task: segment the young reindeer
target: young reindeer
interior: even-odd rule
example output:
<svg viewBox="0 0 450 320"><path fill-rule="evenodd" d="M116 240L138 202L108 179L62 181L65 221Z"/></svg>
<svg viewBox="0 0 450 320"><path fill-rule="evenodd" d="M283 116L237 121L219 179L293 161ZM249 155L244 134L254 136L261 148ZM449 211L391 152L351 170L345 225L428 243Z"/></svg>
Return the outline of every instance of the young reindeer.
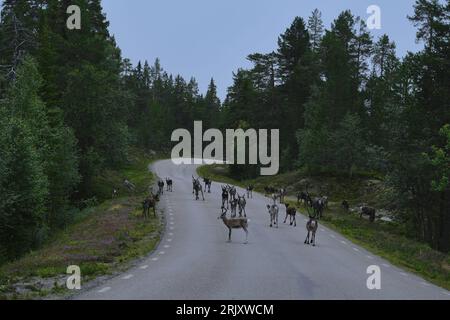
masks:
<svg viewBox="0 0 450 320"><path fill-rule="evenodd" d="M269 212L270 216L270 221L271 219L270 226L272 229L273 225L276 225L277 229L279 226L278 220L279 212L279 207L275 204L273 205L267 205L267 208Z"/></svg>
<svg viewBox="0 0 450 320"><path fill-rule="evenodd" d="M228 219L226 215L228 210L224 207L222 207L222 213L220 217L217 219L221 219L225 225L229 230L229 237L228 242L231 242L231 237L233 228L234 229L242 229L245 231L246 235L246 239L245 244L249 243L248 242L248 221L246 218Z"/></svg>
<svg viewBox="0 0 450 320"><path fill-rule="evenodd" d="M286 217L284 221L285 224L289 216L291 227L293 224L295 228L296 226L296 214L297 212L295 208L290 206L289 204L285 204L286 208Z"/></svg>
<svg viewBox="0 0 450 320"><path fill-rule="evenodd" d="M227 208L226 206L227 210L229 207L229 203L230 203L229 199L229 195L228 188L223 186L222 187L222 207L224 207L226 202Z"/></svg>
<svg viewBox="0 0 450 320"><path fill-rule="evenodd" d="M238 193L238 200L237 198L239 209L239 214L241 218L243 213L245 218L246 217L247 217L245 208L247 203L245 198L245 194L244 196L240 196Z"/></svg>
<svg viewBox="0 0 450 320"><path fill-rule="evenodd" d="M317 220L315 217L309 216L310 220L308 222L306 226L306 228L308 232L307 237L305 241L305 244L311 244L314 246L316 246L316 240L315 242L316 233L318 229L319 225Z"/></svg>

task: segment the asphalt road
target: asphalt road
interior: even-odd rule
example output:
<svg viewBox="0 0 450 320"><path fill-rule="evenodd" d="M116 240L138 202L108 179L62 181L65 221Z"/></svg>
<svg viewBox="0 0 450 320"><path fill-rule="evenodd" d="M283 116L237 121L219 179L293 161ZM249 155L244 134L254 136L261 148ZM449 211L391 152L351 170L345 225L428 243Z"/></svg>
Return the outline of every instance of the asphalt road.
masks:
<svg viewBox="0 0 450 320"><path fill-rule="evenodd" d="M263 196L255 193L253 199L248 200L247 211L249 219L249 243L244 245L245 235L241 229L233 231L233 243L227 243L228 232L222 221L218 220L221 202L221 188L219 183L213 183L211 194L206 194L206 201L195 201L192 192L192 177L195 173L196 166L174 166L171 161L159 161L152 168L161 178L170 177L174 180L174 193L164 193L160 205L167 221L166 232L157 250L133 269L102 284L98 287L81 293L76 299L88 300L92 299L175 300L226 300L239 299L258 300L367 299L420 299L433 300L450 299L450 292L435 286L414 275L393 266L386 261L353 244L342 236L321 226L317 234L317 247L303 245L306 235L306 221L303 216L297 217L297 228L281 223L279 229L269 227L269 215L266 208L269 200ZM381 290L368 290L367 285L367 268L373 265L379 266L381 270ZM285 211L283 207L279 218L283 223ZM245 190L237 189L243 195Z"/></svg>

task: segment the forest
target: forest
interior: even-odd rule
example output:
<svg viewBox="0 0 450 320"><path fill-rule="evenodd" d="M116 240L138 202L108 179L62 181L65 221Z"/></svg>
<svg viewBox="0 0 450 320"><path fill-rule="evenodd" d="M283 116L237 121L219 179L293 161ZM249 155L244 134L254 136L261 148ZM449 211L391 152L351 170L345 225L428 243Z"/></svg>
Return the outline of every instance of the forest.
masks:
<svg viewBox="0 0 450 320"><path fill-rule="evenodd" d="M144 60L134 65L124 57L109 28L100 0L4 0L0 23L0 263L19 257L42 244L54 233L72 222L71 214L84 200L93 196L93 177L104 170L118 168L127 163L130 148L164 151L171 149L171 133L178 128L193 130L194 121L201 120L205 128L235 129L246 128L280 129L281 172L285 172L301 168L311 174L345 175L351 177L361 174L377 174L389 183L397 210L403 213L409 235L443 252L450 252L450 0L416 0L413 16L405 17L417 28L417 40L424 44L422 50L399 58L394 42L386 35L375 39L362 19L347 11L342 12L330 26L324 26L319 9L307 17L297 17L279 38L275 52L248 54L252 68L236 70L225 101L218 99L216 84L212 78L206 93L200 93L197 81L166 73L158 58L153 64ZM78 4L82 12L82 30L66 29L67 7ZM261 170L256 166L232 166L233 175L245 178L254 177Z"/></svg>

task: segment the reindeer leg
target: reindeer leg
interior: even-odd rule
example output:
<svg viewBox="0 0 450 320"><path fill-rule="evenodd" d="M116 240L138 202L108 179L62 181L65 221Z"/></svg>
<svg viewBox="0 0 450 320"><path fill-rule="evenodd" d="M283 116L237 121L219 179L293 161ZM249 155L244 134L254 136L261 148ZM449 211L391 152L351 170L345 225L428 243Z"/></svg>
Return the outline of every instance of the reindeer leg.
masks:
<svg viewBox="0 0 450 320"><path fill-rule="evenodd" d="M248 242L248 229L244 227L245 228L243 228L246 234L246 237L245 244L249 243Z"/></svg>
<svg viewBox="0 0 450 320"><path fill-rule="evenodd" d="M229 228L229 238L228 242L231 243L231 238L232 230L233 229Z"/></svg>

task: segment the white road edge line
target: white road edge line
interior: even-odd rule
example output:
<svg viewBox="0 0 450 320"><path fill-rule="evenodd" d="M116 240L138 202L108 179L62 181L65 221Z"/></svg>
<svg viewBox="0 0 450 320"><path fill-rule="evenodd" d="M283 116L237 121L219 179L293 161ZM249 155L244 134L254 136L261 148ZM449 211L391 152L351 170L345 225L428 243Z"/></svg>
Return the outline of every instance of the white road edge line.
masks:
<svg viewBox="0 0 450 320"><path fill-rule="evenodd" d="M100 293L104 293L112 289L110 288L112 287L106 287L98 291Z"/></svg>
<svg viewBox="0 0 450 320"><path fill-rule="evenodd" d="M140 269L144 270L148 268L148 265L144 265L140 267Z"/></svg>
<svg viewBox="0 0 450 320"><path fill-rule="evenodd" d="M134 275L130 274L128 275L127 275L123 277L122 276L122 280L128 280L134 277Z"/></svg>

